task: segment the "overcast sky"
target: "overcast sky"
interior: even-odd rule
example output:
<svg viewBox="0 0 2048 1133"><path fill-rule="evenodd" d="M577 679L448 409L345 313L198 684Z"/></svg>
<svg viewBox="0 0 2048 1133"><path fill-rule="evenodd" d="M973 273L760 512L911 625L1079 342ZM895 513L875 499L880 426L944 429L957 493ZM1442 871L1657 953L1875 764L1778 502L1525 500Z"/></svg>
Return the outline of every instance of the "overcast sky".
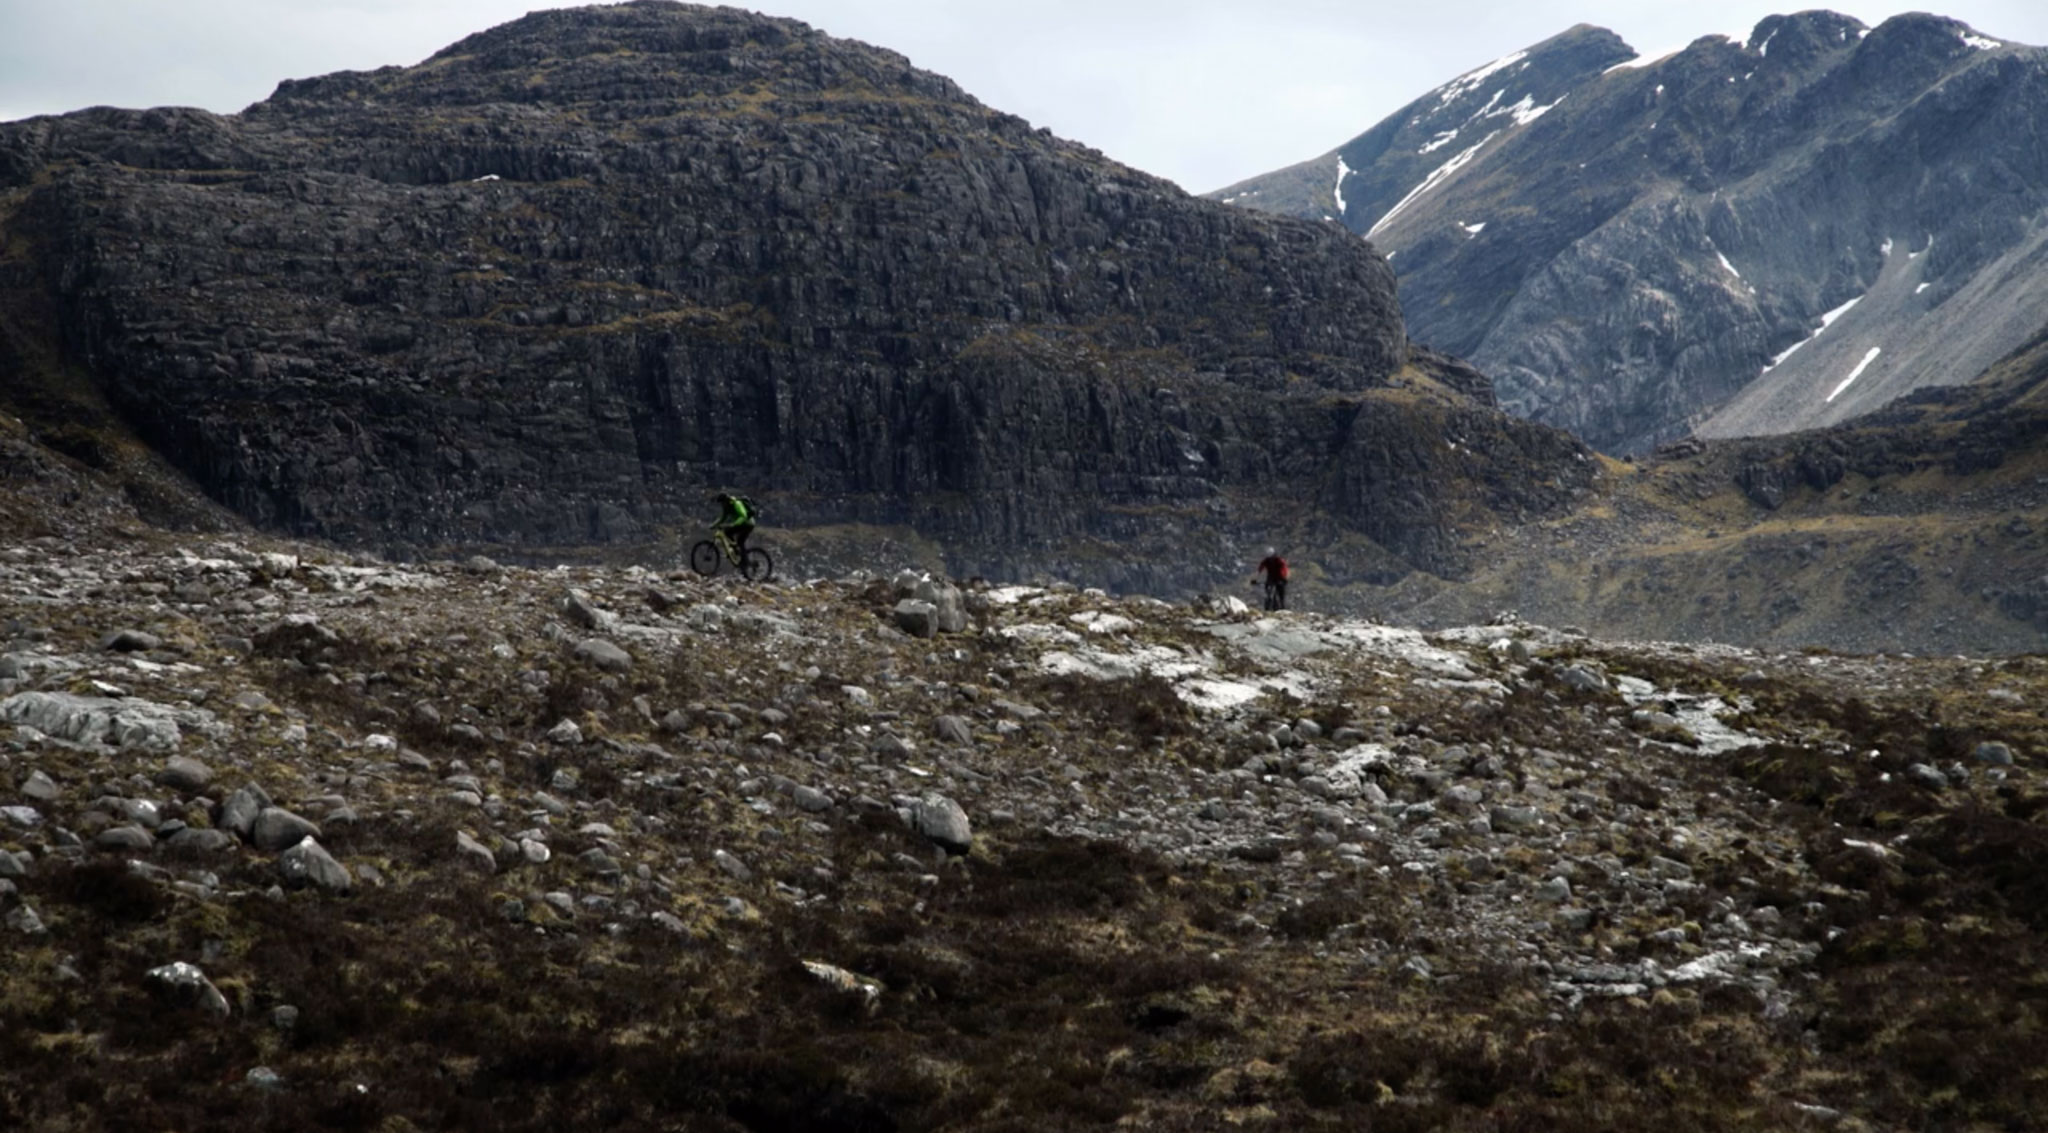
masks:
<svg viewBox="0 0 2048 1133"><path fill-rule="evenodd" d="M1465 71L1582 22L1610 27L1644 54L1658 55L1707 34L1745 35L1762 16L1806 6L1765 0L1028 0L767 0L759 9L899 51L923 68L946 74L983 101L1200 193L1329 151L1427 90ZM458 38L537 8L567 6L542 0L0 0L0 120L106 104L135 107L178 104L231 113L267 96L280 79L417 62ZM2048 0L1947 0L1926 6L1998 38L2048 45ZM1874 25L1902 8L1849 0L1828 6Z"/></svg>

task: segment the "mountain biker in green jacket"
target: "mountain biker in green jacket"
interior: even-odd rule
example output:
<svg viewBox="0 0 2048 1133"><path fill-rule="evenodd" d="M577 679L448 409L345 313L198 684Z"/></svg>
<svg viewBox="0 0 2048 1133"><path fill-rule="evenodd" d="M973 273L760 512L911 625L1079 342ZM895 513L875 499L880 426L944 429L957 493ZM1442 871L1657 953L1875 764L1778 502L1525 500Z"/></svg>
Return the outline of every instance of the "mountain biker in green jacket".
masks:
<svg viewBox="0 0 2048 1133"><path fill-rule="evenodd" d="M755 528L754 512L744 497L727 493L714 497L723 509L721 517L714 525L714 531L724 533L733 543L733 553L736 558L744 558L746 540Z"/></svg>

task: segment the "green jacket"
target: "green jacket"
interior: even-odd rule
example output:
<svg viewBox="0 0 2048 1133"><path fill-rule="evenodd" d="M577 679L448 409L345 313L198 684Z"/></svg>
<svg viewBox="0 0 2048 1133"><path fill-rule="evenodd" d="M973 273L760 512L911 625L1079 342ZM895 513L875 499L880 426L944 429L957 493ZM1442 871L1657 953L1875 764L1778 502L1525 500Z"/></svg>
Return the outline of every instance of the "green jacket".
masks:
<svg viewBox="0 0 2048 1133"><path fill-rule="evenodd" d="M724 505L724 511L718 523L719 527L730 527L742 525L752 522L752 513L739 498L734 497L727 500Z"/></svg>

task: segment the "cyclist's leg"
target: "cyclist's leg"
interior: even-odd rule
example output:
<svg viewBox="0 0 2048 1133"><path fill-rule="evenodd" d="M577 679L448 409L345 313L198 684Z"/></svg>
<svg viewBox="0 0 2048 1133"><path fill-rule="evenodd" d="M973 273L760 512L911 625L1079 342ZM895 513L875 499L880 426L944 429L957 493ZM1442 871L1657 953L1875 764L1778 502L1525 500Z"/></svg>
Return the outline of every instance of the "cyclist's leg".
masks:
<svg viewBox="0 0 2048 1133"><path fill-rule="evenodd" d="M736 555L743 559L745 554L747 541L753 530L755 525L750 522L734 526L731 530L735 547Z"/></svg>

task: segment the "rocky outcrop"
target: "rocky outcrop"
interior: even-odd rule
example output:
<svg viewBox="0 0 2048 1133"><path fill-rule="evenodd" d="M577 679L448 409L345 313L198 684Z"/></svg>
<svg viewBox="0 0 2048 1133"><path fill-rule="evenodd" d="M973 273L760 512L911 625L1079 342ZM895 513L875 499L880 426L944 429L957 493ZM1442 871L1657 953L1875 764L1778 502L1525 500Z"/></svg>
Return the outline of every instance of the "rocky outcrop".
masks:
<svg viewBox="0 0 2048 1133"><path fill-rule="evenodd" d="M1349 438L1410 432L1399 412L1354 430L1355 411L1329 405L1384 386L1409 357L1389 267L1341 227L1252 214L1203 201L982 105L899 56L779 19L647 1L540 13L458 42L421 65L287 82L241 115L100 109L0 126L1 224L18 251L0 267L0 285L47 315L65 356L90 371L124 420L218 499L264 526L404 552L472 543L531 547L653 541L707 519L706 491L736 483L768 501L778 524L905 523L946 541L962 564L1016 566L1049 542L1087 534L1128 542L1134 516L1169 513L1220 532L1266 522L1239 494L1300 493L1299 483L1339 482L1319 500L1414 567L1455 569L1432 484L1375 482ZM1521 489L1527 469L1483 475L1508 509L1550 505ZM1520 448L1551 443L1506 424Z"/></svg>
<svg viewBox="0 0 2048 1133"><path fill-rule="evenodd" d="M1321 159L1215 193L1244 206L1318 218L1340 202L1343 222L1390 252L1414 337L1470 359L1495 380L1502 403L1519 414L1567 428L1609 452L1641 452L1691 431L1718 437L1788 432L1840 423L1918 387L1965 382L2029 338L2048 299L2048 273L2039 268L2048 208L2048 150L2039 141L2048 52L1987 37L1956 21L1914 13L1868 28L1847 16L1815 11L1764 19L1744 43L1710 35L1663 59L1639 58L1609 32L1583 26L1458 78ZM1291 189L1309 183L1312 169L1326 187L1314 200Z"/></svg>

